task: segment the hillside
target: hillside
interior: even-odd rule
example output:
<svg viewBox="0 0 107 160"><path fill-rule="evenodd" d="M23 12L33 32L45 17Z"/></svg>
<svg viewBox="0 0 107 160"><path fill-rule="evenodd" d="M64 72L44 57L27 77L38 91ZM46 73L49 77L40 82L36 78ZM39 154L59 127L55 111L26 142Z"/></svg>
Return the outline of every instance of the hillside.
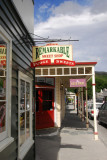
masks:
<svg viewBox="0 0 107 160"><path fill-rule="evenodd" d="M96 71L95 73L96 77L104 80L107 81L107 72L100 72Z"/></svg>
<svg viewBox="0 0 107 160"><path fill-rule="evenodd" d="M102 91L104 88L107 88L107 72L97 72L99 71L95 72L95 76L96 88L96 92L100 92L102 88ZM92 85L92 81L91 79L88 83L88 95L89 97L87 98L91 99L92 97L92 87L91 83Z"/></svg>

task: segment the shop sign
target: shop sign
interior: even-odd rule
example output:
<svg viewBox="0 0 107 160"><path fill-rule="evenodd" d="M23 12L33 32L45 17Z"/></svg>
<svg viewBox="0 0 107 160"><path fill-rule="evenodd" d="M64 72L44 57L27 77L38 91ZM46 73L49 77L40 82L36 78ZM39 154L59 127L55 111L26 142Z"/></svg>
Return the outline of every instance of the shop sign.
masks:
<svg viewBox="0 0 107 160"><path fill-rule="evenodd" d="M86 79L70 79L70 87L86 87Z"/></svg>
<svg viewBox="0 0 107 160"><path fill-rule="evenodd" d="M6 64L6 47L4 46L0 46L0 65L1 65L5 66Z"/></svg>
<svg viewBox="0 0 107 160"><path fill-rule="evenodd" d="M54 45L50 44L52 45L40 46L33 46L33 58L31 63L31 67L35 67L43 65L65 65L74 66L75 64L74 60L73 62L72 46L73 45L60 45L54 44L56 45L52 44Z"/></svg>

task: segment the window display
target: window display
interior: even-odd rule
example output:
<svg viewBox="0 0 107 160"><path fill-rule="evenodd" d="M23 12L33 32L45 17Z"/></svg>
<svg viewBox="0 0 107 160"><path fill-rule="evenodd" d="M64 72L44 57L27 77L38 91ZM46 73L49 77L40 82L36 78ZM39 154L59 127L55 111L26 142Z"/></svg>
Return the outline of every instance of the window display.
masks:
<svg viewBox="0 0 107 160"><path fill-rule="evenodd" d="M2 132L6 131L6 47L5 42L4 44L0 44L0 133L2 133Z"/></svg>

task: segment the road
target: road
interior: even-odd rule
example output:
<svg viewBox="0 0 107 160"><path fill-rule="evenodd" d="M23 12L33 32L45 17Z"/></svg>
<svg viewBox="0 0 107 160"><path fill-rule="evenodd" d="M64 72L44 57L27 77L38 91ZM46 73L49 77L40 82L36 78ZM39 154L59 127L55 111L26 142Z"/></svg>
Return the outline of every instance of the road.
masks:
<svg viewBox="0 0 107 160"><path fill-rule="evenodd" d="M97 120L98 127L98 131L99 139L103 142L106 147L107 147L107 125L99 125ZM90 123L93 127L94 125L94 121L93 120L89 120Z"/></svg>

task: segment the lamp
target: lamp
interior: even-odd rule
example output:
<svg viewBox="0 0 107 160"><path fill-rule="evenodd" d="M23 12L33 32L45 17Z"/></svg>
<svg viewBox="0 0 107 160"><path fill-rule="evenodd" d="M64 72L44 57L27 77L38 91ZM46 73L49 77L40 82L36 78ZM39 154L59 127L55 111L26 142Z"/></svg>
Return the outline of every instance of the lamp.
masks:
<svg viewBox="0 0 107 160"><path fill-rule="evenodd" d="M61 83L61 87L63 87L63 83Z"/></svg>
<svg viewBox="0 0 107 160"><path fill-rule="evenodd" d="M60 88L60 90L63 90L63 83L61 83Z"/></svg>

